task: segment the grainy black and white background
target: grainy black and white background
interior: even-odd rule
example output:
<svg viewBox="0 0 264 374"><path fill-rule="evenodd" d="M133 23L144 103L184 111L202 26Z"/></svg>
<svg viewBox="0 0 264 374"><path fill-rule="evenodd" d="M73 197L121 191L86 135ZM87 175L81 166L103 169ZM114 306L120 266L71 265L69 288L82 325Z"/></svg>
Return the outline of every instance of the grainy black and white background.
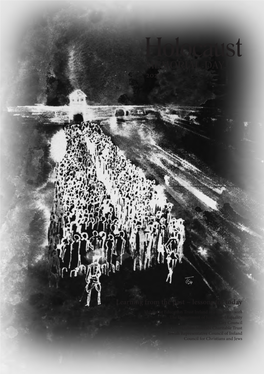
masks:
<svg viewBox="0 0 264 374"><path fill-rule="evenodd" d="M264 178L263 47L262 7L260 2L97 1L91 2L10 1L1 3L1 336L1 373L69 373L75 371L100 372L169 371L202 372L243 372L261 367L263 336L264 203L262 194ZM63 154L62 117L56 119L50 108L68 106L68 95L78 87L86 93L88 104L93 106L112 105L123 108L127 105L140 105L143 109L152 106L156 109L147 115L118 120L114 115L101 121L102 129L133 163L141 167L148 178L155 179L170 202L174 204L173 215L185 220L186 230L185 255L188 260L175 270L172 285L166 283L166 265L134 273L129 259L117 275L102 279L102 305L85 308L79 300L83 290L83 278L61 281L59 290L48 288L47 267L47 232L53 197L53 172L55 164ZM152 47L150 59L146 60L146 36L152 45L157 44L157 37L162 37L162 46L175 43L175 39L190 45L242 42L240 55L200 58L198 66L194 55L184 54L180 59L164 55L159 59L154 57L156 50ZM209 325L216 331L227 315L239 310L243 313L243 341L189 340L176 332L190 331L199 323L205 332ZM203 312L208 312L206 322L194 318ZM37 115L31 107L42 103ZM186 277L195 277L191 285L186 282ZM99 109L90 112L95 117Z"/></svg>

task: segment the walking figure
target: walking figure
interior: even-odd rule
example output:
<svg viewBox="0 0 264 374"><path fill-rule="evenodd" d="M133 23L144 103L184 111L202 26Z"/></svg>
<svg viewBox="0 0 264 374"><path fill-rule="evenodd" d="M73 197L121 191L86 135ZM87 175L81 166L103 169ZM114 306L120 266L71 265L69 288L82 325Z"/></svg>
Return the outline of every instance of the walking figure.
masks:
<svg viewBox="0 0 264 374"><path fill-rule="evenodd" d="M176 255L172 252L168 254L166 258L167 261L168 273L166 280L167 283L168 281L171 285L172 281L173 271L177 263L178 259L178 255L176 253Z"/></svg>
<svg viewBox="0 0 264 374"><path fill-rule="evenodd" d="M100 280L101 272L101 267L99 263L99 257L95 257L93 262L89 265L88 266L86 278L86 283L87 283L85 288L87 293L87 301L85 306L90 306L91 297L91 293L94 287L97 292L97 305L101 305L101 284Z"/></svg>

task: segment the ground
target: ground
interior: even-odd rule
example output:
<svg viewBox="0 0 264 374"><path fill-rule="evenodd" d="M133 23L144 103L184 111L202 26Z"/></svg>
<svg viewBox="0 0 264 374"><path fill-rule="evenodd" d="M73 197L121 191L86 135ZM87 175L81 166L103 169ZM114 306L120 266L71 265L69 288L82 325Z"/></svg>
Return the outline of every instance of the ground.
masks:
<svg viewBox="0 0 264 374"><path fill-rule="evenodd" d="M60 279L60 289L48 288L47 269L47 259L45 245L48 219L53 197L53 171L54 163L49 153L51 138L62 128L57 125L48 123L41 125L34 120L30 121L6 117L7 128L2 152L7 166L5 170L5 208L2 220L4 275L2 285L4 292L2 315L3 343L8 348L1 367L8 372L25 372L32 367L39 367L44 352L52 368L71 367L75 361L74 357L85 350L86 354L94 359L107 356L111 360L125 360L127 353L140 360L146 356L164 362L188 344L189 350L193 341L183 339L196 327L202 332L214 331L231 316L237 318L239 310L243 312L243 344L247 346L248 342L257 349L263 323L261 315L261 294L263 274L263 225L261 208L258 204L257 195L253 196L239 185L239 169L231 182L229 177L231 168L237 162L235 155L228 160L229 164L215 165L211 159L206 165L199 152L191 152L193 142L198 143L210 153L210 143L187 131L155 119L120 122L115 118L102 123L103 129L131 160L142 168L148 177L154 179L164 187L168 200L174 204L174 215L185 219L186 228L185 257L182 264L177 264L171 285L165 282L167 274L166 265L159 265L144 271L133 272L131 258L127 257L120 271L109 277L102 275L102 305L97 307L94 293L90 309L85 306L84 277ZM193 283L188 284L187 277L192 277ZM210 340L205 342L207 348L212 344ZM170 176L166 184L165 176ZM30 353L34 352L34 360Z"/></svg>

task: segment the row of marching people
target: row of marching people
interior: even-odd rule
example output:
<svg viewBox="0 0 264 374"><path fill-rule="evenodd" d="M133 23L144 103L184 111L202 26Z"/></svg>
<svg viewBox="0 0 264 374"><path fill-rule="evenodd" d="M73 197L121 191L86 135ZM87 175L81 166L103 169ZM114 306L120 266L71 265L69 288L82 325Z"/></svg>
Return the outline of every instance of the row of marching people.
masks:
<svg viewBox="0 0 264 374"><path fill-rule="evenodd" d="M141 169L132 164L102 131L98 125L89 122L85 124L69 126L64 129L67 142L66 155L55 167L56 179L54 191L54 202L51 214L48 236L50 252L52 255L51 268L55 269L53 274L63 277L67 274L72 277L80 272L89 273L90 266L93 262L94 256L100 257L101 273L108 274L119 270L125 256L132 256L134 270L138 269L142 270L157 263L163 263L166 259L169 272L167 281L172 282L171 270L175 267L178 259L180 263L183 256L183 246L185 235L183 220L173 218L171 214L172 204L168 203L164 197L161 200L154 182L147 179Z"/></svg>

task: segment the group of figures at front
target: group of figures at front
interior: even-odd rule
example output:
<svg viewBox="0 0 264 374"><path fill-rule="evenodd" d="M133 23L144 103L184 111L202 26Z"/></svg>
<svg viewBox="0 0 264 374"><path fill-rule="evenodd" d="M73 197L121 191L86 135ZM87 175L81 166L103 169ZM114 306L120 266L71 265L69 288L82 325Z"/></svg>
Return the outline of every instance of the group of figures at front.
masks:
<svg viewBox="0 0 264 374"><path fill-rule="evenodd" d="M172 204L168 202L164 195L161 197L160 188L152 181L146 178L142 170L131 162L118 147L113 144L110 137L104 134L98 123L88 122L65 126L64 130L67 143L66 152L63 158L55 167L56 176L55 180L54 199L48 232L49 250L49 285L58 287L59 279L67 276L72 277L81 274L85 276L87 297L86 305L90 306L92 289L97 290L97 303L101 305L101 285L100 278L102 274L107 276L120 270L123 263L130 255L133 259L133 271L141 270L163 263L167 263L168 273L166 281L172 283L173 271L177 264L182 262L185 237L184 219L172 217Z"/></svg>

